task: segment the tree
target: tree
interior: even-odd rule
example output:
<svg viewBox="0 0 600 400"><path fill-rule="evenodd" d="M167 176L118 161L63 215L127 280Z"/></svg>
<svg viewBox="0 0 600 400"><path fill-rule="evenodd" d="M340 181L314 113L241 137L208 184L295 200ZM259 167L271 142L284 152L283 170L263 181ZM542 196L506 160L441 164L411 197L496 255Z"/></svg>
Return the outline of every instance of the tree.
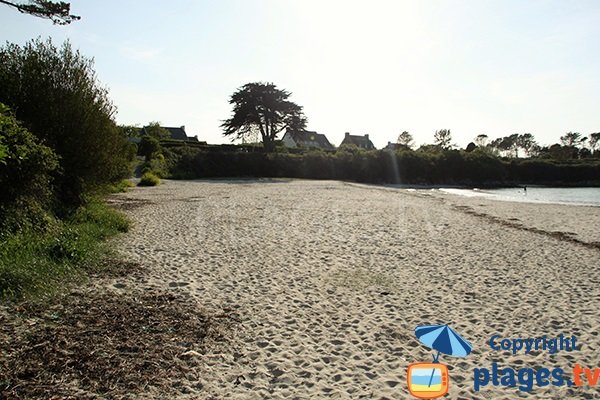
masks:
<svg viewBox="0 0 600 400"><path fill-rule="evenodd" d="M600 132L596 132L598 133L591 133L589 136L589 141L588 141L590 148L593 152L595 152L599 142L600 142Z"/></svg>
<svg viewBox="0 0 600 400"><path fill-rule="evenodd" d="M485 134L479 134L474 140L474 142L477 146L478 147L482 148L487 146L488 136Z"/></svg>
<svg viewBox="0 0 600 400"><path fill-rule="evenodd" d="M129 145L125 137L117 127L113 119L116 109L108 97L108 91L98 83L91 59L85 58L66 41L59 49L49 40L36 39L21 46L9 43L0 49L0 101L11 107L17 117L27 129L55 151L60 158L62 172L56 179L58 196L62 203L77 205L84 200L84 194L102 185L120 179L130 173Z"/></svg>
<svg viewBox="0 0 600 400"><path fill-rule="evenodd" d="M291 93L285 90L278 89L273 83L254 82L246 84L238 89L231 97L229 103L233 105L233 113L232 117L224 121L221 126L224 131L224 136L234 136L234 139L243 138L252 133L258 131L261 136L264 148L267 152L274 150L274 143L279 133L286 129L301 130L306 127L306 118L302 111L302 107L288 100Z"/></svg>
<svg viewBox="0 0 600 400"><path fill-rule="evenodd" d="M558 160L566 160L573 159L577 158L578 154L578 149L572 146L562 146L559 144L554 144L550 146L540 149L540 153L544 158L548 158Z"/></svg>
<svg viewBox="0 0 600 400"><path fill-rule="evenodd" d="M525 133L518 136L516 140L516 147L523 149L527 156L531 156L532 154L538 146L533 135L530 133Z"/></svg>
<svg viewBox="0 0 600 400"><path fill-rule="evenodd" d="M397 140L397 144L405 146L411 149L413 148L414 144L414 139L412 135L407 131L404 131L398 136Z"/></svg>
<svg viewBox="0 0 600 400"><path fill-rule="evenodd" d="M505 137L498 138L494 140L490 144L490 146L508 154L510 156L518 157L518 144L519 134L516 133Z"/></svg>
<svg viewBox="0 0 600 400"><path fill-rule="evenodd" d="M572 147L577 147L581 145L588 138L582 136L580 133L576 132L569 132L559 138L563 146Z"/></svg>
<svg viewBox="0 0 600 400"><path fill-rule="evenodd" d="M166 129L162 127L161 128L160 122L152 122L147 126L145 128L145 132L150 136L158 140L164 139L168 139L170 136L170 132Z"/></svg>
<svg viewBox="0 0 600 400"><path fill-rule="evenodd" d="M144 135L141 139L138 148L138 155L144 156L146 161L150 160L161 152L161 148L160 143L158 139L150 135Z"/></svg>
<svg viewBox="0 0 600 400"><path fill-rule="evenodd" d="M66 25L81 18L82 17L70 14L70 3L64 2L57 2L46 0L31 0L27 3L15 3L4 0L0 0L0 3L17 9L20 13L29 14L38 17L52 20L54 24L62 25Z"/></svg>
<svg viewBox="0 0 600 400"><path fill-rule="evenodd" d="M128 138L138 138L140 135L141 130L142 129L137 126L133 125L119 125L118 127L122 135Z"/></svg>
<svg viewBox="0 0 600 400"><path fill-rule="evenodd" d="M452 138L451 137L451 133L449 129L441 129L443 130L436 131L434 135L434 144L441 148L441 149L446 150L450 149L451 145Z"/></svg>

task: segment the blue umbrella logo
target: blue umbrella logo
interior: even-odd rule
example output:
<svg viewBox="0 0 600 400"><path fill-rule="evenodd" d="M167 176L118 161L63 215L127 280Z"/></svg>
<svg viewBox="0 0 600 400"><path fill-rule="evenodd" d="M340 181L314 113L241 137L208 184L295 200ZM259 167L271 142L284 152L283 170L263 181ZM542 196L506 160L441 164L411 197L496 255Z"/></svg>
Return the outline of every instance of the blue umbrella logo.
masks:
<svg viewBox="0 0 600 400"><path fill-rule="evenodd" d="M447 324L442 325L428 325L418 326L415 330L416 337L418 338L421 343L430 348L437 351L437 355L433 355L434 363L438 360L440 353L458 357L466 357L472 350L472 345L464 339L453 329Z"/></svg>
<svg viewBox="0 0 600 400"><path fill-rule="evenodd" d="M415 330L416 337L421 343L435 351L437 351L437 355L433 354L433 363L439 363L438 359L441 353L458 357L464 357L471 353L472 349L472 345L464 339L454 330L447 324L442 325L428 325L418 326ZM431 387L436 369L433 369L430 377L428 386Z"/></svg>

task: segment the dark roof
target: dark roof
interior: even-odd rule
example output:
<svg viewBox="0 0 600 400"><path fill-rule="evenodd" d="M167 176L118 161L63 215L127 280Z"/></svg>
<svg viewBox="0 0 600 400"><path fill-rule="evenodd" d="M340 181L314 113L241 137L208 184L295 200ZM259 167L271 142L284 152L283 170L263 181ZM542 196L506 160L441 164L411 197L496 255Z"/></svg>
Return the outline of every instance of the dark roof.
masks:
<svg viewBox="0 0 600 400"><path fill-rule="evenodd" d="M375 148L373 144L370 140L368 134L363 136L355 135L350 135L349 133L345 133L345 137L341 144L342 145L347 144L351 144L355 145L360 148L370 150Z"/></svg>
<svg viewBox="0 0 600 400"><path fill-rule="evenodd" d="M334 146L329 142L327 138L324 134L320 134L314 131L290 131L286 131L286 135L290 135L296 144L301 146L308 147L316 147L328 150L333 150Z"/></svg>
<svg viewBox="0 0 600 400"><path fill-rule="evenodd" d="M183 127L175 128L177 127L165 127L163 128L169 131L171 135L171 139L182 140L187 140L188 138L186 133Z"/></svg>
<svg viewBox="0 0 600 400"><path fill-rule="evenodd" d="M183 126L181 127L160 127L167 130L170 134L170 139L179 140L184 140L184 141L189 139L185 131L185 127ZM146 127L143 127L140 133L141 135L145 135L147 134L146 129Z"/></svg>
<svg viewBox="0 0 600 400"><path fill-rule="evenodd" d="M410 150L410 147L404 144L403 144L388 142L386 149L393 150Z"/></svg>

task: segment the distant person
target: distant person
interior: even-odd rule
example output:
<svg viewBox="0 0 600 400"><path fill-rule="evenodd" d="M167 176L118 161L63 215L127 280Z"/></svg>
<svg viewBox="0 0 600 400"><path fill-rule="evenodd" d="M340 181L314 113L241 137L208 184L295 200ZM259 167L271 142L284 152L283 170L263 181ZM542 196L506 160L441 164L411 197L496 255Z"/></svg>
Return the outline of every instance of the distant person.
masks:
<svg viewBox="0 0 600 400"><path fill-rule="evenodd" d="M527 190L526 186L523 187L524 193L524 195L527 195Z"/></svg>

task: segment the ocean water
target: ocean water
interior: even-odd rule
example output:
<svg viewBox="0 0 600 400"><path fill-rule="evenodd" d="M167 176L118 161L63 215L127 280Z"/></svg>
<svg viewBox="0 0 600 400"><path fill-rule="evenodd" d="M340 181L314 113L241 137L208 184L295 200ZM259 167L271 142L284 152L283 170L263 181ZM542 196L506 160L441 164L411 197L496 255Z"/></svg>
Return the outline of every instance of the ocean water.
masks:
<svg viewBox="0 0 600 400"><path fill-rule="evenodd" d="M439 189L442 191L463 196L476 197L480 196L498 200L539 203L549 203L573 205L577 205L600 206L600 188L561 188L539 187L531 187L527 186L526 190L522 187L512 188L490 189Z"/></svg>

